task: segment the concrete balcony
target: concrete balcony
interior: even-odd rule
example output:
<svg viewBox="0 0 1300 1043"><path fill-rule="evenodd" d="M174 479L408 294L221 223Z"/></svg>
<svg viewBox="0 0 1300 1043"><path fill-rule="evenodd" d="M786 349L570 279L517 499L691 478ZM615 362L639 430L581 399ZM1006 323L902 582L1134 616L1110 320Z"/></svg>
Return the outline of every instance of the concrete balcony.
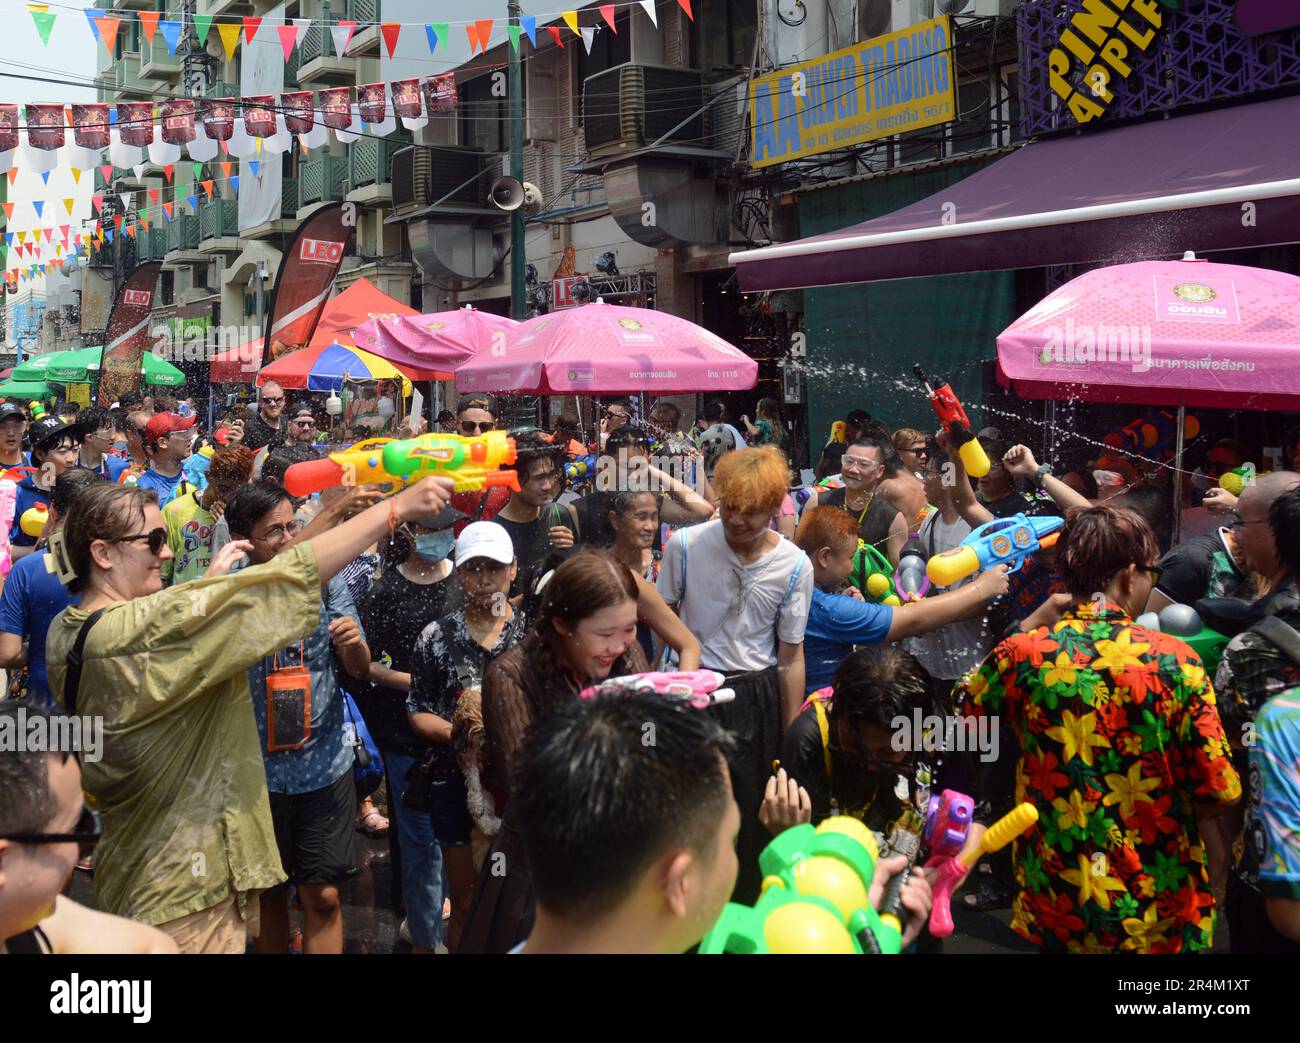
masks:
<svg viewBox="0 0 1300 1043"><path fill-rule="evenodd" d="M301 210L323 202L343 200L344 184L349 160L344 156L337 156L324 152L319 152L308 157L301 163L299 176L300 218L306 216Z"/></svg>
<svg viewBox="0 0 1300 1043"><path fill-rule="evenodd" d="M205 91L205 98L238 98L241 92L239 85L224 80L214 80L209 83Z"/></svg>
<svg viewBox="0 0 1300 1043"><path fill-rule="evenodd" d="M113 62L112 79L113 86L110 91L112 100L143 100L153 97L156 85L140 73L140 55L133 53L126 53L120 60Z"/></svg>
<svg viewBox="0 0 1300 1043"><path fill-rule="evenodd" d="M327 27L319 21L314 21L306 33L298 50L299 64L297 72L297 82L301 87L318 86L333 86L355 83L357 72L357 60L350 57L338 57L333 50L333 41ZM331 18L331 24L337 24L338 18Z"/></svg>
<svg viewBox="0 0 1300 1043"><path fill-rule="evenodd" d="M198 0L198 13L211 15L215 17L254 14L254 6L251 0ZM148 2L147 7L152 8L153 4Z"/></svg>
<svg viewBox="0 0 1300 1043"><path fill-rule="evenodd" d="M180 54L169 54L164 40L160 32L156 32L152 45L142 45L140 72L141 76L169 82L179 81L182 70Z"/></svg>
<svg viewBox="0 0 1300 1043"><path fill-rule="evenodd" d="M139 262L163 260L167 252L166 239L166 230L152 225L149 229L137 228L136 237L136 254Z"/></svg>
<svg viewBox="0 0 1300 1043"><path fill-rule="evenodd" d="M112 10L147 11L151 11L156 8L152 0L115 0L110 6Z"/></svg>
<svg viewBox="0 0 1300 1043"><path fill-rule="evenodd" d="M167 247L166 260L171 264L197 263L208 259L199 251L200 235L200 219L197 215L177 213L173 221L166 225Z"/></svg>
<svg viewBox="0 0 1300 1043"><path fill-rule="evenodd" d="M393 155L411 143L391 138L368 138L362 137L349 147L347 200L362 205L389 204L392 200L391 168Z"/></svg>
<svg viewBox="0 0 1300 1043"><path fill-rule="evenodd" d="M241 248L237 216L237 201L233 199L216 199L199 203L199 236L198 251L205 255L216 253L238 253Z"/></svg>
<svg viewBox="0 0 1300 1043"><path fill-rule="evenodd" d="M280 217L249 228L238 229L240 238L246 240L264 239L289 234L298 227L297 213L299 209L299 186L297 180L285 178L282 183Z"/></svg>

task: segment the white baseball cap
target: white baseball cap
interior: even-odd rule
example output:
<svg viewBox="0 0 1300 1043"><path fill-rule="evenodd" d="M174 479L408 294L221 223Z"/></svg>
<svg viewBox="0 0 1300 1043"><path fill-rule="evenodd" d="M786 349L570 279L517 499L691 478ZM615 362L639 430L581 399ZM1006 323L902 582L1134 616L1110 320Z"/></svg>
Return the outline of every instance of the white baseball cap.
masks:
<svg viewBox="0 0 1300 1043"><path fill-rule="evenodd" d="M501 565L509 565L516 559L512 542L508 533L502 526L490 521L476 521L467 526L456 540L454 556L455 563L459 565L479 557L485 557Z"/></svg>

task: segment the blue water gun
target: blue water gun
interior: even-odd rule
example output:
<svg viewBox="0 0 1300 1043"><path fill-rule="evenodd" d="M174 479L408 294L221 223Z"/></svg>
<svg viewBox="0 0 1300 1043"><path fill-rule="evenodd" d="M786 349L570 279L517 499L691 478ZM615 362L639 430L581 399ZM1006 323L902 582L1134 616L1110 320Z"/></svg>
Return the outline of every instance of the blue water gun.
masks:
<svg viewBox="0 0 1300 1043"><path fill-rule="evenodd" d="M596 458L593 453L583 457L569 460L564 466L564 478L571 483L582 480L593 474L596 468Z"/></svg>
<svg viewBox="0 0 1300 1043"><path fill-rule="evenodd" d="M966 577L999 564L1007 564L1009 573L1018 571L1027 556L1055 544L1065 520L1057 516L1031 517L1021 513L1010 518L996 519L976 528L957 547L930 558L925 570L928 577L936 587L948 587Z"/></svg>

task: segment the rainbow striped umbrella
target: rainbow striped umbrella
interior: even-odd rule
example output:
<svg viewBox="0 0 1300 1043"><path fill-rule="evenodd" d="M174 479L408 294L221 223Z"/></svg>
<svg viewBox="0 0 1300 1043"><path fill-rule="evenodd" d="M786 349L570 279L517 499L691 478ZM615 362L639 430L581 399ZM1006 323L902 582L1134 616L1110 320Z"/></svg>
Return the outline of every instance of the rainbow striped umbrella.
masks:
<svg viewBox="0 0 1300 1043"><path fill-rule="evenodd" d="M258 387L272 380L283 388L323 392L340 390L346 381L402 380L404 394L410 394L410 380L430 379L421 372L410 367L396 365L361 348L334 343L314 347L310 346L288 354L264 366L255 378Z"/></svg>

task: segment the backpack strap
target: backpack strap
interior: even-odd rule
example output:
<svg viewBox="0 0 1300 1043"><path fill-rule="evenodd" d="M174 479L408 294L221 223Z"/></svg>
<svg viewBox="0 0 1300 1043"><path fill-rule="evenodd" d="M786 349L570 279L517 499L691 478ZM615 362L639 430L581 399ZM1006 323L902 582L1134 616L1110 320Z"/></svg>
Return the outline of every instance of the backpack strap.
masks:
<svg viewBox="0 0 1300 1043"><path fill-rule="evenodd" d="M483 513L491 493L491 487L485 487L472 520L477 521L482 520Z"/></svg>
<svg viewBox="0 0 1300 1043"><path fill-rule="evenodd" d="M679 529L680 539L681 585L683 600L686 592L686 586L688 562L688 555L689 535L690 527L686 526Z"/></svg>
<svg viewBox="0 0 1300 1043"><path fill-rule="evenodd" d="M64 686L64 705L69 716L76 716L76 707L82 671L84 647L90 630L106 610L101 608L92 613L83 623L66 660L67 670Z"/></svg>
<svg viewBox="0 0 1300 1043"><path fill-rule="evenodd" d="M1276 616L1270 615L1256 622L1250 629L1263 637L1292 659L1296 664L1300 666L1300 632Z"/></svg>
<svg viewBox="0 0 1300 1043"><path fill-rule="evenodd" d="M830 736L829 719L824 698L810 697L809 701L813 708L820 735L827 781L829 786L832 773L832 760L829 746Z"/></svg>

